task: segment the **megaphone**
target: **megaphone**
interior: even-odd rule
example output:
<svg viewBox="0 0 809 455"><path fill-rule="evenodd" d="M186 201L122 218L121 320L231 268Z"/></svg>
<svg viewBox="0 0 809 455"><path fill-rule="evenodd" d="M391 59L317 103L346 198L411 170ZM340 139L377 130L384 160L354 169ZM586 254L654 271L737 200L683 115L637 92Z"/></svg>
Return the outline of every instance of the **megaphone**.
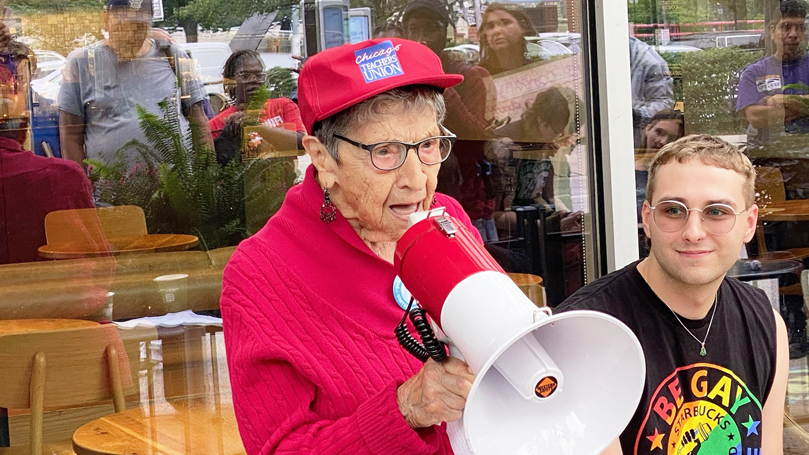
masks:
<svg viewBox="0 0 809 455"><path fill-rule="evenodd" d="M405 287L432 319L450 346L450 354L465 360L476 376L468 396L462 419L448 425L450 440L455 454L471 453L475 455L503 454L582 455L600 453L623 431L634 413L642 393L645 379L645 362L640 344L628 327L609 315L592 311L577 311L554 315L548 310L538 308L526 297L469 231L457 220L438 209L411 215L410 226L397 244L394 264Z"/></svg>

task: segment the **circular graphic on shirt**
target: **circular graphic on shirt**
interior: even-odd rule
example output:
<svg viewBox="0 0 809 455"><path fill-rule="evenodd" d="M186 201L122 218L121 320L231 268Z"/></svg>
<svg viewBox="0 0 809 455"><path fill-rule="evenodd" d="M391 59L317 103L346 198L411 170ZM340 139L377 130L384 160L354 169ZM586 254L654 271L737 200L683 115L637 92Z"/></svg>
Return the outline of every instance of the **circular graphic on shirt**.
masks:
<svg viewBox="0 0 809 455"><path fill-rule="evenodd" d="M649 408L636 438L634 454L702 455L725 454L759 454L761 445L761 405L758 399L738 376L728 369L710 363L699 363L677 369L659 384L649 402Z"/></svg>
<svg viewBox="0 0 809 455"><path fill-rule="evenodd" d="M402 310L406 310L410 302L412 296L408 290L407 290L399 276L396 276L394 280L393 287L393 295L396 302L402 309ZM414 301L411 309L418 308L418 302Z"/></svg>

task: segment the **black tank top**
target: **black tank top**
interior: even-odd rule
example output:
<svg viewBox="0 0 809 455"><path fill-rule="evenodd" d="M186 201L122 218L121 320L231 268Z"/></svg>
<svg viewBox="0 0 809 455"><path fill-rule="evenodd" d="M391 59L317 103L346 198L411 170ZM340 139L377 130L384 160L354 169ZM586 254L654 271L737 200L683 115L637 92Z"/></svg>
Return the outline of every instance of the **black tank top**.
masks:
<svg viewBox="0 0 809 455"><path fill-rule="evenodd" d="M638 408L620 438L624 454L714 455L718 454L761 455L761 410L772 386L776 364L776 342L774 313L764 293L758 289L730 278L723 281L718 292L716 314L705 345L706 356L700 356L700 344L683 327L671 311L656 295L642 277L634 263L579 290L557 308L556 312L585 309L596 310L612 315L626 324L639 339L644 351L647 370L645 387ZM704 340L713 309L701 320L680 319L699 340ZM609 418L609 410L604 411L605 418Z"/></svg>

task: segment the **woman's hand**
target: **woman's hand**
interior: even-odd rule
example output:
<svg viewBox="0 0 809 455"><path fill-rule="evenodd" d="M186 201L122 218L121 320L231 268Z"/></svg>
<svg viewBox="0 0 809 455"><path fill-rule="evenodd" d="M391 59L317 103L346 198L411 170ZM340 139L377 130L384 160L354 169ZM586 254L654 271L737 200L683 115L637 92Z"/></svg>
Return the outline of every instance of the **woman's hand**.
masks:
<svg viewBox="0 0 809 455"><path fill-rule="evenodd" d="M413 428L422 428L459 419L465 406L467 396L471 388L474 377L466 363L453 357L448 357L444 363L438 363L429 359L419 372L399 387L397 391L397 399L399 408L408 424Z"/></svg>

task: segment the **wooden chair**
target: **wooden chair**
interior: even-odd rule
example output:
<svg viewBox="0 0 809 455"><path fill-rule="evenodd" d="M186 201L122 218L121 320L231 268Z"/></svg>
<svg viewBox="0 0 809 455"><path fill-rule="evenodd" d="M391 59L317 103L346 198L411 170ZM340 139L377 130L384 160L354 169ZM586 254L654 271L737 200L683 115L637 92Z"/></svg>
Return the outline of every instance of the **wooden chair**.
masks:
<svg viewBox="0 0 809 455"><path fill-rule="evenodd" d="M141 207L128 205L130 206L119 206L84 209L62 210L48 213L45 218L45 227L47 243L52 244L89 241L100 234L106 239L118 237L147 235L147 229L145 215Z"/></svg>
<svg viewBox="0 0 809 455"><path fill-rule="evenodd" d="M127 360L115 326L110 324L57 330L16 333L0 335L0 374L4 383L0 390L0 407L30 410L29 443L27 452L31 455L43 455L43 416L45 410L61 409L94 404L112 399L115 412L125 411L121 369L125 370L126 383L130 382Z"/></svg>
<svg viewBox="0 0 809 455"><path fill-rule="evenodd" d="M782 173L777 167L756 167L756 179L755 183L756 195L756 202L760 207L766 207L767 203L782 201L786 200L785 188ZM767 251L765 236L764 226L763 222L758 221L756 231L756 239L759 258L784 259L791 259L802 260L809 257L809 247L792 248L781 251Z"/></svg>

